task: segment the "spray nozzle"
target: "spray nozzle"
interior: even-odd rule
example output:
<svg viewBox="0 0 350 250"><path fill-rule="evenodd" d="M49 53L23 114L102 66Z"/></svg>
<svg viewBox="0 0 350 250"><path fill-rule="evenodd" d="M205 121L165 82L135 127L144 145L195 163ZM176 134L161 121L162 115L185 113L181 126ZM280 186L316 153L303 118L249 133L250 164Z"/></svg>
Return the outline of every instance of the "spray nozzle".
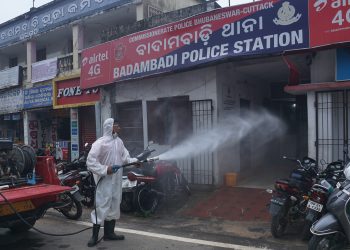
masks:
<svg viewBox="0 0 350 250"><path fill-rule="evenodd" d="M147 162L151 162L158 161L159 160L159 156L155 156L157 157L147 158L146 162L147 160Z"/></svg>

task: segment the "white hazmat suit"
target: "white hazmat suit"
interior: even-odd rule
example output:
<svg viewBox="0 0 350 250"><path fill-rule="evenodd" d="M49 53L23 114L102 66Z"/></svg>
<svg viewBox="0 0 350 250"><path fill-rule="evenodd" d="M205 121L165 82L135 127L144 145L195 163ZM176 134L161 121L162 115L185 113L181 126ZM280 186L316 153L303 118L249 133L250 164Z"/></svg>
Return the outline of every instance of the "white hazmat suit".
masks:
<svg viewBox="0 0 350 250"><path fill-rule="evenodd" d="M107 221L119 219L120 215L120 206L122 195L122 168L112 175L107 175L107 170L109 166L118 165L122 165L126 163L136 162L137 158L131 158L128 151L125 147L122 140L113 133L114 118L107 118L103 125L103 136L94 142L88 155L86 164L88 169L94 174L94 179L96 184L98 183L96 190L96 214L94 209L91 214L92 223L100 225L105 220Z"/></svg>

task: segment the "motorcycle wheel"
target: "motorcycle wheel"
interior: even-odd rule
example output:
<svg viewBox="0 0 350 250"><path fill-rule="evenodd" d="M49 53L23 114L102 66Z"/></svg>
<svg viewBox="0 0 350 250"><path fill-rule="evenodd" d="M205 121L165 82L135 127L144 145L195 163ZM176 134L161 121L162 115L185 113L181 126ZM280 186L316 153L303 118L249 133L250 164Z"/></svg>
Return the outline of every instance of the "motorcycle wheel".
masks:
<svg viewBox="0 0 350 250"><path fill-rule="evenodd" d="M124 193L122 194L122 198L120 206L120 210L125 213L128 213L133 211L134 210L133 201L133 193L129 192L131 193Z"/></svg>
<svg viewBox="0 0 350 250"><path fill-rule="evenodd" d="M82 214L82 203L75 199L71 193L66 193L62 199L63 199L63 201L66 205L58 210L66 217L69 219L74 220L76 220L80 218Z"/></svg>
<svg viewBox="0 0 350 250"><path fill-rule="evenodd" d="M341 238L339 234L330 234L332 235L327 235L321 236L313 235L310 241L309 240L308 249L311 250L323 250L321 249L334 250L342 249L345 247L346 243L342 237Z"/></svg>
<svg viewBox="0 0 350 250"><path fill-rule="evenodd" d="M177 195L176 191L176 187L178 186L177 180L175 174L171 172L169 172L160 177L159 184L159 189L163 195L162 199L167 203L168 202L172 200L176 199L176 195Z"/></svg>
<svg viewBox="0 0 350 250"><path fill-rule="evenodd" d="M137 203L138 209L141 214L146 217L154 213L158 205L158 196L156 192L149 189L150 188L144 187L137 192Z"/></svg>
<svg viewBox="0 0 350 250"><path fill-rule="evenodd" d="M287 220L283 214L279 213L280 214L275 215L272 217L271 226L271 234L274 236L272 237L278 238L282 237L286 229L287 225Z"/></svg>

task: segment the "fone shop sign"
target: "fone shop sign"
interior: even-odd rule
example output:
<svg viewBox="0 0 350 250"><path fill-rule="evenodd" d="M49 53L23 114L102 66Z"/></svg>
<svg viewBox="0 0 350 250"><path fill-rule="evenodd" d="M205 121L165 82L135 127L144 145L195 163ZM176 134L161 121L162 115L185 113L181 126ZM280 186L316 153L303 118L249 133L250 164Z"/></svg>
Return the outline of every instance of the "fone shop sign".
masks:
<svg viewBox="0 0 350 250"><path fill-rule="evenodd" d="M80 78L72 78L59 80L54 81L54 89L53 94L54 104L54 108L59 108L76 107L89 105L93 105L100 100L100 93L99 88L86 89L82 90L80 87Z"/></svg>

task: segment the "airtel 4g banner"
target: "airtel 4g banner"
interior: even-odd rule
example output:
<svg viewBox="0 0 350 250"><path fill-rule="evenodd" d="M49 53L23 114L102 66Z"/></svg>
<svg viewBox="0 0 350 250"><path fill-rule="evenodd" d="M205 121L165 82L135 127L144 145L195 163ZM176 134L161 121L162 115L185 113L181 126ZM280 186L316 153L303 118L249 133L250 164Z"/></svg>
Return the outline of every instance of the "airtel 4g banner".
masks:
<svg viewBox="0 0 350 250"><path fill-rule="evenodd" d="M345 42L350 41L350 0L309 0L310 36L310 47L314 47L332 44L341 42Z"/></svg>
<svg viewBox="0 0 350 250"><path fill-rule="evenodd" d="M81 85L83 89L114 82L178 70L230 57L248 55L274 53L303 48L308 48L309 44L308 19L308 0L268 0L215 10L176 22L133 34L84 50L82 56Z"/></svg>

